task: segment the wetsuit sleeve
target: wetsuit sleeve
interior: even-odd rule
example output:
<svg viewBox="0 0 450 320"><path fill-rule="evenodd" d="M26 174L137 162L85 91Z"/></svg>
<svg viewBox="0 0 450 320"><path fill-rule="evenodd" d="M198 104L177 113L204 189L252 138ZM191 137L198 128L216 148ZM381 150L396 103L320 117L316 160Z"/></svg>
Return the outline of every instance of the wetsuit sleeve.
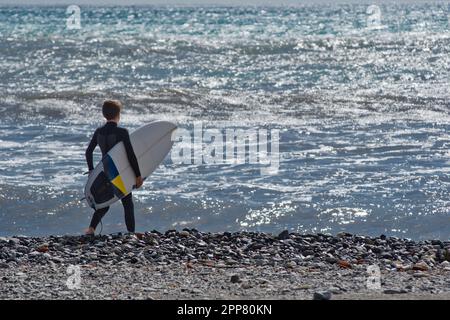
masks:
<svg viewBox="0 0 450 320"><path fill-rule="evenodd" d="M127 130L124 130L123 139L124 144L126 151L128 160L129 160L131 166L134 171L136 177L142 176L141 175L141 174L136 156L133 149L130 139L129 134Z"/></svg>
<svg viewBox="0 0 450 320"><path fill-rule="evenodd" d="M97 140L98 130L96 130L91 140L87 149L86 150L85 155L89 170L89 171L94 169L93 162L93 152L97 145Z"/></svg>

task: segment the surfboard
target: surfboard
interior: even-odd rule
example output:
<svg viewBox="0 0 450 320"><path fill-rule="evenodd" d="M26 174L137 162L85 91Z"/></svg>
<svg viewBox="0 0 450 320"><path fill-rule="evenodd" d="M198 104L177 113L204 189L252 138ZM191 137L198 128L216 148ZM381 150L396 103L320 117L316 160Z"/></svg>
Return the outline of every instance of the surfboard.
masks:
<svg viewBox="0 0 450 320"><path fill-rule="evenodd" d="M123 142L119 142L106 154L93 170L89 176L84 190L85 198L89 206L96 210L109 206L129 194L135 187L136 178L133 170L128 160ZM130 140L138 162L142 178L145 179L155 170L168 154L171 149L173 144L172 135L177 128L175 124L167 121L155 121L139 128L130 135Z"/></svg>

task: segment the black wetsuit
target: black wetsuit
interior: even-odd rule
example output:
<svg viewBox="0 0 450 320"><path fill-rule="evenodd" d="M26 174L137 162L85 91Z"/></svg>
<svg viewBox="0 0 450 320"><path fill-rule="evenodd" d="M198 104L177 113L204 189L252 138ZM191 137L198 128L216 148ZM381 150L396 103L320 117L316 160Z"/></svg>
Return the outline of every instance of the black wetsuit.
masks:
<svg viewBox="0 0 450 320"><path fill-rule="evenodd" d="M126 129L118 127L116 122L108 122L104 125L96 130L86 151L86 160L90 171L94 169L93 162L93 152L97 145L99 145L103 156L119 142L123 141L130 164L136 176L137 177L141 176L138 163L132 146L130 140L128 132ZM129 232L135 232L134 207L132 199L132 193L131 193L121 199L124 208L126 225ZM89 226L95 229L102 218L110 208L106 207L95 211Z"/></svg>

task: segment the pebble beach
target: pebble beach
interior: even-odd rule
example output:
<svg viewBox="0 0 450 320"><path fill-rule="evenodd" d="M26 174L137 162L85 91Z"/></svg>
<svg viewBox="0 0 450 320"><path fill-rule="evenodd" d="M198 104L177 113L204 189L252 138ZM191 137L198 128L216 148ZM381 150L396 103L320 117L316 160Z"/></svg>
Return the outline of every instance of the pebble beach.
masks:
<svg viewBox="0 0 450 320"><path fill-rule="evenodd" d="M73 236L28 237L22 236L0 238L0 299L148 299L152 300L169 299L308 299L324 300L347 299L450 299L450 241L431 240L418 242L387 236L371 237L342 233L335 235L290 233L286 231L276 234L250 232L222 233L201 232L194 229L185 229L180 231L172 230L162 233L155 231L145 233L100 235L95 237ZM73 267L79 269L79 283L74 287L71 283Z"/></svg>

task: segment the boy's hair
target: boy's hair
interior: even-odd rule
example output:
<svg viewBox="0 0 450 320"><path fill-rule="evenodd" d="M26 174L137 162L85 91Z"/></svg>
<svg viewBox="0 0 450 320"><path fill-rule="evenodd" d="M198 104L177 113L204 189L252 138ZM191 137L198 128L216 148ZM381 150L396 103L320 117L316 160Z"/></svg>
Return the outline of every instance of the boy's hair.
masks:
<svg viewBox="0 0 450 320"><path fill-rule="evenodd" d="M116 100L105 100L102 107L102 111L103 115L107 120L111 120L117 117L120 113L122 109L122 104L120 101Z"/></svg>

